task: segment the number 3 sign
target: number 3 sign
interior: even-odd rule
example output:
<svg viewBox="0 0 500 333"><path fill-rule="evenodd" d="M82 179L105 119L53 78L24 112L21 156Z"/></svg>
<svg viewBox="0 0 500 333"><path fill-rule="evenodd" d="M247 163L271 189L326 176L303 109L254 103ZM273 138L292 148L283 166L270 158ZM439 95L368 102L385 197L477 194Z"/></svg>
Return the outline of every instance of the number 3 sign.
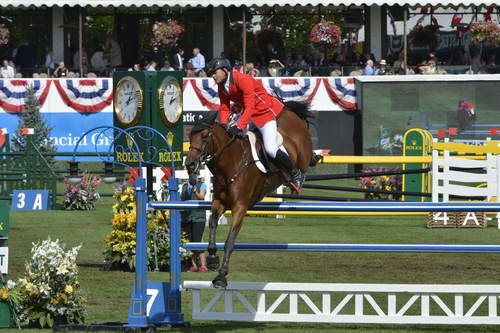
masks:
<svg viewBox="0 0 500 333"><path fill-rule="evenodd" d="M11 210L49 210L49 190L14 190L13 193L12 203Z"/></svg>

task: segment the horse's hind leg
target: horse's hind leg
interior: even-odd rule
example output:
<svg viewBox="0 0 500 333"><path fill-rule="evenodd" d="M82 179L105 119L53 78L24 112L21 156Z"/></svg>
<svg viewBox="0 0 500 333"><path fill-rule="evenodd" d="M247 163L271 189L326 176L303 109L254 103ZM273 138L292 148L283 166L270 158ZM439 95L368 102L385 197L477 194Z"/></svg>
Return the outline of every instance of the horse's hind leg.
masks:
<svg viewBox="0 0 500 333"><path fill-rule="evenodd" d="M218 274L212 282L214 287L219 288L227 288L227 281L226 277L229 272L229 265L230 257L234 248L235 241L238 234L241 228L245 215L247 211L246 207L232 207L232 225L225 243L224 253L224 257L223 262Z"/></svg>
<svg viewBox="0 0 500 333"><path fill-rule="evenodd" d="M219 218L223 213L225 209L224 205L218 200L214 200L212 204L211 215L209 221L209 240L208 247L207 268L211 270L217 270L220 264L219 262L219 258L216 254L217 249L216 248L216 232Z"/></svg>

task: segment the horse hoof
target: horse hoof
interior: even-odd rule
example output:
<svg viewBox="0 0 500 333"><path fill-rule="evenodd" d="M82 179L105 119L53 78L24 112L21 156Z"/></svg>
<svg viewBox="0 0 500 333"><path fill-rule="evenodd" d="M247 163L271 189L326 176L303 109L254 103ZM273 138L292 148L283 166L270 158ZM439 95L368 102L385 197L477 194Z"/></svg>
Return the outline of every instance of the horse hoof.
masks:
<svg viewBox="0 0 500 333"><path fill-rule="evenodd" d="M212 282L214 288L220 288L225 289L227 286L227 282L226 278L217 276Z"/></svg>
<svg viewBox="0 0 500 333"><path fill-rule="evenodd" d="M218 256L214 255L208 255L207 260L206 258L207 264L207 268L210 270L214 271L218 270L218 269L220 265L220 260Z"/></svg>

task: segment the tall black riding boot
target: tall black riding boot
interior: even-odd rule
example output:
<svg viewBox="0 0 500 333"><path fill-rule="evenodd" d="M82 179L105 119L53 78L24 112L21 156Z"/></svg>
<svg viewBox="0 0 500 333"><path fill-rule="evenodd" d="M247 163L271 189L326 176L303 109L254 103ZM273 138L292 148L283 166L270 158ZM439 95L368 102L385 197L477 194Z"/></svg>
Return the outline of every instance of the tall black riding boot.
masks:
<svg viewBox="0 0 500 333"><path fill-rule="evenodd" d="M295 165L287 154L281 150L278 150L276 156L273 160L278 167L287 172L290 176L289 184L292 190L297 193L300 193L305 178L302 173Z"/></svg>

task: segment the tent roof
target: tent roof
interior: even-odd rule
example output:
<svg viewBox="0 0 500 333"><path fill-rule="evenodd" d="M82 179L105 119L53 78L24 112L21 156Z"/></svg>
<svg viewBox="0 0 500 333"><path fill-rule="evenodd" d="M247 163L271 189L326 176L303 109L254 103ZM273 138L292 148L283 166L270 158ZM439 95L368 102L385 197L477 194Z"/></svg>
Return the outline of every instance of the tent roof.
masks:
<svg viewBox="0 0 500 333"><path fill-rule="evenodd" d="M280 6L293 5L327 5L348 6L352 5L356 6L367 5L400 5L405 4L411 6L424 6L428 5L435 6L491 6L495 5L495 1L491 0L464 0L459 2L448 0L443 1L431 0L405 0L404 2L391 0L348 0L344 1L332 0L279 0L271 2L267 0L0 0L0 7L5 7L9 6L16 7L22 6L24 7L33 6L37 7L42 6L62 6L67 5L71 7L75 6L108 7L110 6L115 7L123 6L128 7L136 7L145 6L149 7L158 6L177 6L184 7L189 6L194 7L199 6L203 7L212 6L249 6L253 5L258 6L264 6L275 5Z"/></svg>

